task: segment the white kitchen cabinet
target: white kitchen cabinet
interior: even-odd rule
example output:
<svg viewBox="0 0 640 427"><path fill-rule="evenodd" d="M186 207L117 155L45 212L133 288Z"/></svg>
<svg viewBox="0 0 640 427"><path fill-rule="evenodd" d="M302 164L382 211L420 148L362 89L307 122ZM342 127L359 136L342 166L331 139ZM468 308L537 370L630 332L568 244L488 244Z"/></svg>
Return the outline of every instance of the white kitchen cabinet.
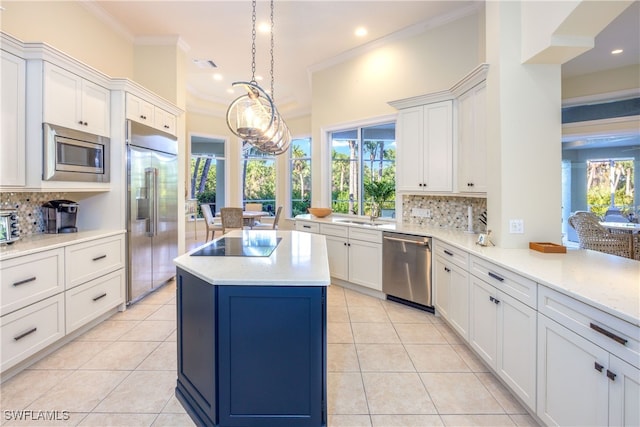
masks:
<svg viewBox="0 0 640 427"><path fill-rule="evenodd" d="M637 426L640 421L640 372L639 365L640 337L639 328L588 305L543 286L539 286L538 343L538 397L537 416L548 425L584 425Z"/></svg>
<svg viewBox="0 0 640 427"><path fill-rule="evenodd" d="M163 109L156 106L154 109L154 123L156 128L163 131L176 136L176 127L177 119L175 115L168 112Z"/></svg>
<svg viewBox="0 0 640 427"><path fill-rule="evenodd" d="M404 192L451 192L453 188L453 114L452 101L448 100L425 105L399 110L397 123L398 141L396 166L397 190Z"/></svg>
<svg viewBox="0 0 640 427"><path fill-rule="evenodd" d="M2 298L0 304L0 315L4 315L31 304L64 291L64 249L58 248L18 257L3 261L0 265L0 286Z"/></svg>
<svg viewBox="0 0 640 427"><path fill-rule="evenodd" d="M168 133L175 136L177 119L175 115L157 106L152 103L130 93L126 93L126 118L149 126Z"/></svg>
<svg viewBox="0 0 640 427"><path fill-rule="evenodd" d="M316 233L316 234L320 232L319 228L319 224L311 221L307 221L296 219L295 224L295 229L298 231Z"/></svg>
<svg viewBox="0 0 640 427"><path fill-rule="evenodd" d="M469 338L469 276L468 272L469 256L467 252L439 240L433 240L433 280L434 306L436 313L442 316L467 342Z"/></svg>
<svg viewBox="0 0 640 427"><path fill-rule="evenodd" d="M126 118L150 126L154 127L154 105L151 103L127 92L126 97Z"/></svg>
<svg viewBox="0 0 640 427"><path fill-rule="evenodd" d="M25 74L25 60L2 49L1 55L0 90L2 94L1 104L0 125L0 187L21 187L26 185L25 122L25 101L26 97Z"/></svg>
<svg viewBox="0 0 640 427"><path fill-rule="evenodd" d="M0 368L2 372L57 341L65 336L64 313L64 295L61 293L0 317L0 338L2 350L0 354Z"/></svg>
<svg viewBox="0 0 640 427"><path fill-rule="evenodd" d="M44 67L43 121L69 128L93 134L110 137L110 93L108 89L101 86L53 64L45 62Z"/></svg>
<svg viewBox="0 0 640 427"><path fill-rule="evenodd" d="M113 236L82 243L71 245L65 247L65 258L66 288L69 289L93 279L119 269L123 269L125 264L125 243L122 236Z"/></svg>
<svg viewBox="0 0 640 427"><path fill-rule="evenodd" d="M471 257L472 273L470 280L470 316L469 341L471 346L478 354L512 390L517 395L534 411L536 407L536 310L526 304L514 295L508 293L511 288L518 287L530 290L529 280L475 257ZM487 275L476 276L477 273L487 269ZM485 280L492 280L491 284Z"/></svg>
<svg viewBox="0 0 640 427"><path fill-rule="evenodd" d="M459 192L476 193L486 193L486 187L486 97L486 83L482 82L459 97L457 106L458 110L458 168L457 183Z"/></svg>
<svg viewBox="0 0 640 427"><path fill-rule="evenodd" d="M380 231L333 224L320 224L319 232L326 236L327 248L330 271L332 277L360 285L378 291L382 291L382 235Z"/></svg>

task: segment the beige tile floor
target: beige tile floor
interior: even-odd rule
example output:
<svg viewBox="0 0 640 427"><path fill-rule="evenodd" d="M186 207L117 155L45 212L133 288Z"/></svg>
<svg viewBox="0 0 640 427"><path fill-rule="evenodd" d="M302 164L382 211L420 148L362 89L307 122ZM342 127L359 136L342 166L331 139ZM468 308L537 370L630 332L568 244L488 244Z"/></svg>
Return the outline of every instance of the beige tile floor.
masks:
<svg viewBox="0 0 640 427"><path fill-rule="evenodd" d="M330 286L328 302L328 409L330 426L374 427L415 426L530 426L536 423L508 392L446 325L433 315L395 303L372 298L337 286ZM26 425L33 426L65 425L96 426L193 426L192 422L174 397L176 377L175 284L170 283L123 312L118 313L78 338L1 385L2 426ZM42 421L19 421L8 419L6 410L26 410L37 411L69 411L69 419L55 423Z"/></svg>

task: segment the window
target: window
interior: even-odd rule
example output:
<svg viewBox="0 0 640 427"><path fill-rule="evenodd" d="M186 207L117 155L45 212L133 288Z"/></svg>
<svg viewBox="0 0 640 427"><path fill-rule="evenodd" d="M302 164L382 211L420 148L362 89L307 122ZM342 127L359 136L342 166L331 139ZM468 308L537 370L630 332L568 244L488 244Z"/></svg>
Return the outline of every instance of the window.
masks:
<svg viewBox="0 0 640 427"><path fill-rule="evenodd" d="M290 154L291 188L291 213L293 218L299 214L307 213L307 208L310 207L311 195L311 138L304 138L302 139L293 139L291 143Z"/></svg>
<svg viewBox="0 0 640 427"><path fill-rule="evenodd" d="M247 203L262 203L264 211L275 213L275 189L276 177L275 156L261 152L249 144L243 145L242 162L242 177L243 199L243 205Z"/></svg>
<svg viewBox="0 0 640 427"><path fill-rule="evenodd" d="M378 215L384 217L395 217L395 155L396 151L395 130L395 123L387 123L378 125L343 130L330 133L332 164L331 184L332 198L332 207L334 212L361 215L370 215L373 201L377 204L380 209Z"/></svg>
<svg viewBox="0 0 640 427"><path fill-rule="evenodd" d="M191 136L191 143L190 186L189 198L197 200L198 208L198 216L202 217L199 205L203 203L208 203L213 205L213 209L216 210L225 205L225 162L224 141L220 140L201 137Z"/></svg>
<svg viewBox="0 0 640 427"><path fill-rule="evenodd" d="M603 217L609 209L619 209L621 213L626 214L634 212L634 163L633 159L602 159L600 160L587 160L587 202L589 210L602 217Z"/></svg>

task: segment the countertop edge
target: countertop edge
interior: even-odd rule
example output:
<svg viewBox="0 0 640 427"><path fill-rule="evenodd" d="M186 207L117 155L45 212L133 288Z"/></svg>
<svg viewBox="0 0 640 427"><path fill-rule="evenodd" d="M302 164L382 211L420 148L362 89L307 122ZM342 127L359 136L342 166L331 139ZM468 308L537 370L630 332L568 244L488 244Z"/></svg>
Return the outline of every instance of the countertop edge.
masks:
<svg viewBox="0 0 640 427"><path fill-rule="evenodd" d="M21 239L11 245L7 245L0 248L0 261L4 261L24 256L46 251L81 243L97 239L126 234L126 230L120 229L118 230L92 230L80 231L76 233L60 234L38 234L29 236Z"/></svg>

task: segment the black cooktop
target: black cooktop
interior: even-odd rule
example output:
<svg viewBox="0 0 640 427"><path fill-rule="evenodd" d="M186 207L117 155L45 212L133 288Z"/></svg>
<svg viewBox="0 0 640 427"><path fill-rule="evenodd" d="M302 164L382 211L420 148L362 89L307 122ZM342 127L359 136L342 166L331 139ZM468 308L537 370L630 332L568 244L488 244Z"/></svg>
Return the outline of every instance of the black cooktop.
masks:
<svg viewBox="0 0 640 427"><path fill-rule="evenodd" d="M224 237L205 246L190 255L193 256L227 256L250 257L269 257L282 239L273 235L262 235L238 237Z"/></svg>

